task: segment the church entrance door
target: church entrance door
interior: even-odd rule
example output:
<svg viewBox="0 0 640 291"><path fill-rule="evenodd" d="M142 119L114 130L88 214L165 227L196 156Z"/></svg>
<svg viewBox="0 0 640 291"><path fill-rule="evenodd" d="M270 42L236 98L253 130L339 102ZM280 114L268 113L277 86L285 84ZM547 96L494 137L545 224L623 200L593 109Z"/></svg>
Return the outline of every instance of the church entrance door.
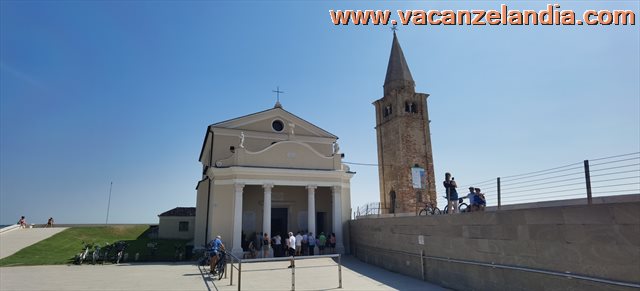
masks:
<svg viewBox="0 0 640 291"><path fill-rule="evenodd" d="M271 231L270 236L274 236L278 234L284 239L288 237L287 234L289 230L287 229L288 225L288 208L272 208L271 213Z"/></svg>

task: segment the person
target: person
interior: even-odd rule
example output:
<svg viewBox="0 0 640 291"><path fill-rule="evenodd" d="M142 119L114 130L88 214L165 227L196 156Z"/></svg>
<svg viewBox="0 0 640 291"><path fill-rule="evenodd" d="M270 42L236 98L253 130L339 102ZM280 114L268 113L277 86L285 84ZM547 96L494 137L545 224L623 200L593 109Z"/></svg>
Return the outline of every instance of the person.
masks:
<svg viewBox="0 0 640 291"><path fill-rule="evenodd" d="M17 224L19 224L21 228L26 228L26 220L25 216L21 216L21 217L18 222Z"/></svg>
<svg viewBox="0 0 640 291"><path fill-rule="evenodd" d="M456 190L457 186L457 185L454 179L451 174L452 173L447 172L446 174L445 172L445 180L443 183L446 190L447 197L448 203L448 213L455 213L458 207L458 194Z"/></svg>
<svg viewBox="0 0 640 291"><path fill-rule="evenodd" d="M329 243L330 251L331 253L335 253L336 239L335 233L331 233L330 237L329 238Z"/></svg>
<svg viewBox="0 0 640 291"><path fill-rule="evenodd" d="M54 220L51 216L48 220L47 225L47 227L53 227L54 221Z"/></svg>
<svg viewBox="0 0 640 291"><path fill-rule="evenodd" d="M210 269L210 273L214 274L215 272L215 267L219 259L220 255L220 251L224 251L225 249L223 242L222 244L221 236L217 235L215 239L210 243L211 245L210 255L211 255Z"/></svg>
<svg viewBox="0 0 640 291"><path fill-rule="evenodd" d="M486 199L484 194L482 193L480 188L475 188L476 195L475 196L475 203L477 206L477 210L480 211L484 211L486 206Z"/></svg>
<svg viewBox="0 0 640 291"><path fill-rule="evenodd" d="M250 241L248 246L249 252L245 254L244 258L247 259L252 259L256 258L257 254L257 251L252 241Z"/></svg>
<svg viewBox="0 0 640 291"><path fill-rule="evenodd" d="M289 255L291 256L290 265L288 268L295 268L295 263L294 259L296 251L295 248L296 242L296 238L291 231L290 233L289 231L288 247L289 245Z"/></svg>
<svg viewBox="0 0 640 291"><path fill-rule="evenodd" d="M475 199L476 194L475 193L474 187L469 187L469 193L463 198L467 198L469 202L469 210L467 211L472 212L477 211L477 206L475 203L476 200Z"/></svg>
<svg viewBox="0 0 640 291"><path fill-rule="evenodd" d="M305 232L304 233L302 236L302 255L308 255L308 234L309 233Z"/></svg>
<svg viewBox="0 0 640 291"><path fill-rule="evenodd" d="M320 236L319 237L319 241L318 245L319 249L319 253L320 255L324 255L325 253L324 251L326 244L327 239L324 233L325 232L321 232Z"/></svg>
<svg viewBox="0 0 640 291"><path fill-rule="evenodd" d="M263 258L265 258L269 256L270 243L270 239L269 238L268 233L264 233L264 236L262 241L263 247L262 245L263 254Z"/></svg>
<svg viewBox="0 0 640 291"><path fill-rule="evenodd" d="M295 250L296 248L296 255L299 256L301 255L302 247L302 240L303 238L300 232L299 231L295 237L296 239Z"/></svg>
<svg viewBox="0 0 640 291"><path fill-rule="evenodd" d="M309 255L313 256L314 254L316 243L316 239L314 235L310 232L307 237L308 237L308 245Z"/></svg>
<svg viewBox="0 0 640 291"><path fill-rule="evenodd" d="M281 236L278 234L277 234L274 239L274 257L280 257L282 256L281 249L282 246L281 241Z"/></svg>

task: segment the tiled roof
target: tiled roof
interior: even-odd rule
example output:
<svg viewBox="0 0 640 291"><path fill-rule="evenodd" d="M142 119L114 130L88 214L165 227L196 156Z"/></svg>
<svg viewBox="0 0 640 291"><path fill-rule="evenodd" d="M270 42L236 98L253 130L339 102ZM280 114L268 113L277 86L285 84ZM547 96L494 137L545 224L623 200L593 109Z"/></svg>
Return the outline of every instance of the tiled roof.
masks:
<svg viewBox="0 0 640 291"><path fill-rule="evenodd" d="M175 208L170 210L163 213L157 216L195 216L196 214L196 208L194 207L177 207Z"/></svg>

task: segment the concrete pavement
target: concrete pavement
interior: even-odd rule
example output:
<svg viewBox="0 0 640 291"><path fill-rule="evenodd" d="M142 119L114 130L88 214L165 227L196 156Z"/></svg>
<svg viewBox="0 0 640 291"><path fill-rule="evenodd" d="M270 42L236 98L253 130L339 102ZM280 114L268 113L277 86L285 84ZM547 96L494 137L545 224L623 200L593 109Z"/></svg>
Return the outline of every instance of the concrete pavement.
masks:
<svg viewBox="0 0 640 291"><path fill-rule="evenodd" d="M238 274L235 270L233 286L229 285L231 277L229 273L226 279L214 280L203 268L190 264L159 263L157 264L84 265L80 266L68 265L17 267L0 267L0 290L163 290L197 290L216 291L238 290ZM295 290L447 290L438 286L363 263L354 258L348 256L342 258L342 289L338 289L338 269L334 260L326 258L296 261ZM263 263L245 263L242 267L242 290L291 290L291 269L287 269L288 262L267 262Z"/></svg>
<svg viewBox="0 0 640 291"><path fill-rule="evenodd" d="M68 228L56 228L28 228L22 229L20 228L0 233L0 259L10 256L23 248L45 239Z"/></svg>
<svg viewBox="0 0 640 291"><path fill-rule="evenodd" d="M227 277L219 281L214 279L207 273L208 268L199 267L191 263L139 263L141 264L75 265L0 267L0 290L121 290L188 290L225 291L238 290L238 271L234 270L234 278L232 286L229 266ZM363 263L351 256L344 256L341 261L342 265L342 289L338 289L338 269L336 261L330 258L319 258L296 261L295 276L295 290L447 290L438 286ZM292 270L287 268L289 261L246 263L242 264L242 290L292 290ZM0 234L0 253L2 258L10 255L27 246L51 236L66 228L35 228L13 230Z"/></svg>

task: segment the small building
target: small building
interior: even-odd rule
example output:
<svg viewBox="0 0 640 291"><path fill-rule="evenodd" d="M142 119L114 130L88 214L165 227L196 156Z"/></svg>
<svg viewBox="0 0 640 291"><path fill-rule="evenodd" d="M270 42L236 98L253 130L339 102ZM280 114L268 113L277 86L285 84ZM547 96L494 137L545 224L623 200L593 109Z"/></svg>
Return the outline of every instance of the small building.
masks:
<svg viewBox="0 0 640 291"><path fill-rule="evenodd" d="M159 215L159 223L158 238L165 239L193 239L194 235L195 224L196 208L194 207L177 207Z"/></svg>

